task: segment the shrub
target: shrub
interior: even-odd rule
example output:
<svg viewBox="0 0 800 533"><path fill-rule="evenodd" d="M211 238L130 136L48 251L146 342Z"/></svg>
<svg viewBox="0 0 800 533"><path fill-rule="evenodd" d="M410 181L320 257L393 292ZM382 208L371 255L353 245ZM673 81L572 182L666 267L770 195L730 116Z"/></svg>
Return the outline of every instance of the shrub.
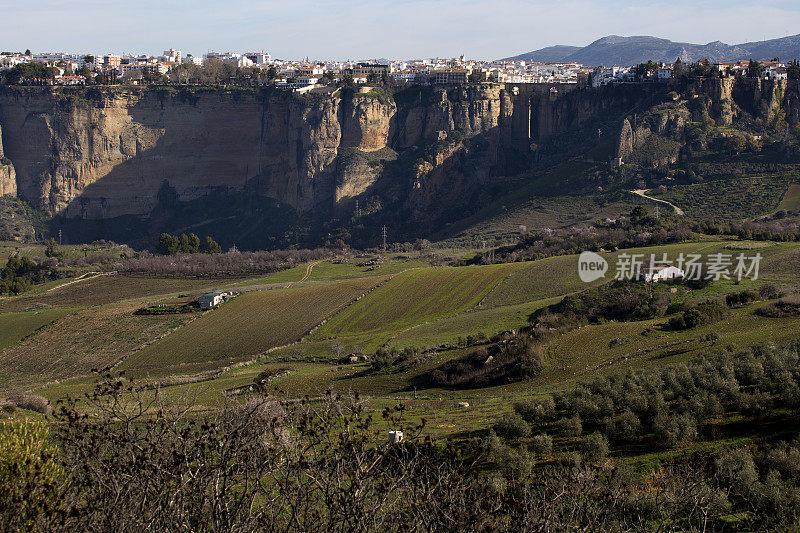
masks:
<svg viewBox="0 0 800 533"><path fill-rule="evenodd" d="M558 426L561 433L566 436L580 436L583 430L580 415L575 414L571 417L567 417L563 418L558 422Z"/></svg>
<svg viewBox="0 0 800 533"><path fill-rule="evenodd" d="M552 437L546 433L541 433L532 437L532 438L529 444L529 449L538 456L545 456L552 453L553 444Z"/></svg>
<svg viewBox="0 0 800 533"><path fill-rule="evenodd" d="M693 329L693 328L710 324L718 321L725 317L728 311L726 306L715 300L710 300L694 304L680 315L672 318L668 322L668 328L676 330Z"/></svg>
<svg viewBox="0 0 800 533"><path fill-rule="evenodd" d="M581 449L582 456L587 460L591 462L599 462L607 457L609 449L608 442L605 436L598 432L595 432L585 438L582 444Z"/></svg>
<svg viewBox="0 0 800 533"><path fill-rule="evenodd" d="M511 479L521 479L527 477L532 470L534 462L533 458L529 452L523 448L516 448L508 446L502 446L496 453L496 461L503 475Z"/></svg>
<svg viewBox="0 0 800 533"><path fill-rule="evenodd" d="M614 426L615 436L622 439L631 439L635 437L640 433L641 427L641 423L638 417L627 407L620 416Z"/></svg>
<svg viewBox="0 0 800 533"><path fill-rule="evenodd" d="M50 442L48 428L43 422L27 421L17 422L0 422L0 531L23 531L40 529L39 520L43 517L52 517L62 502L62 498L67 485L65 472L58 458L58 449Z"/></svg>
<svg viewBox="0 0 800 533"><path fill-rule="evenodd" d="M776 318L795 316L800 315L800 294L795 293L781 298L776 302L767 304L759 309L758 313L765 317Z"/></svg>
<svg viewBox="0 0 800 533"><path fill-rule="evenodd" d="M691 416L685 413L678 415L663 412L656 416L653 422L653 431L655 435L656 441L667 447L675 446L693 441L697 436L697 423Z"/></svg>
<svg viewBox="0 0 800 533"><path fill-rule="evenodd" d="M502 419L495 423L493 428L498 435L508 439L529 437L531 433L531 427L521 416L516 413L511 413L504 416Z"/></svg>
<svg viewBox="0 0 800 533"><path fill-rule="evenodd" d="M725 300L726 305L731 308L743 306L753 302L758 301L761 297L758 292L751 290L743 290L745 291L730 293L726 295Z"/></svg>
<svg viewBox="0 0 800 533"><path fill-rule="evenodd" d="M529 423L540 423L549 421L553 419L555 415L555 405L552 396L548 395L541 398L530 399L516 402L513 407L515 412Z"/></svg>
<svg viewBox="0 0 800 533"><path fill-rule="evenodd" d="M759 290L759 295L764 299L776 299L781 297L785 294L784 291L779 288L773 284L768 283L761 286Z"/></svg>
<svg viewBox="0 0 800 533"><path fill-rule="evenodd" d="M30 395L18 392L11 395L6 401L19 408L34 411L43 414L51 414L52 408L49 400L41 396L35 395Z"/></svg>

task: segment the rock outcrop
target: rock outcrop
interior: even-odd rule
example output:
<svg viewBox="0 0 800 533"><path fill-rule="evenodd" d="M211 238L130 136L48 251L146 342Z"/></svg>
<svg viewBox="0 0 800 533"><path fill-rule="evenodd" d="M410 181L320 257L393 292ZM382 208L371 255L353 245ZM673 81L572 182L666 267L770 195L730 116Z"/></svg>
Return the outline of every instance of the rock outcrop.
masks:
<svg viewBox="0 0 800 533"><path fill-rule="evenodd" d="M11 161L4 156L2 129L0 126L0 196L16 196L17 192L16 173Z"/></svg>

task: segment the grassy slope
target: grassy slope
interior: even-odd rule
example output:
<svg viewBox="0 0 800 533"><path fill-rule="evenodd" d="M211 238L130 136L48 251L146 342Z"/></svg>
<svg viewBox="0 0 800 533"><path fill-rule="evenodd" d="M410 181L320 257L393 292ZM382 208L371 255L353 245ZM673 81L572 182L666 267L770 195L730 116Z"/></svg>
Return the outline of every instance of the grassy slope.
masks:
<svg viewBox="0 0 800 533"><path fill-rule="evenodd" d="M195 291L200 293L218 286L224 282L212 280L137 278L133 277L113 275L97 277L62 287L40 294L28 294L17 297L0 299L0 312L22 311L38 307L57 307L101 305L133 298L139 298L182 291ZM63 280L55 286L69 280Z"/></svg>
<svg viewBox="0 0 800 533"><path fill-rule="evenodd" d="M335 263L327 261L321 262L315 265L306 281L313 282L326 282L364 277L369 277L393 275L407 269L428 266L428 263L420 260L388 260L375 267L365 266L357 266L364 261L356 258L340 263ZM308 266L308 262L293 268L261 277L244 281L236 284L238 286L246 286L277 283L299 282L305 276Z"/></svg>
<svg viewBox="0 0 800 533"><path fill-rule="evenodd" d="M722 322L687 332L673 332L661 330L668 317L639 322L605 324L581 328L561 336L549 345L547 371L533 380L500 387L471 390L424 389L414 398L412 378L466 352L462 349L439 351L424 363L403 372L367 372L367 365L337 365L329 363L332 343L359 344L368 349L370 342L386 342L398 346L424 346L443 343L483 330L488 333L524 324L525 315L543 302L507 303L539 296L556 278L565 291L570 289L575 256L518 265L505 273L487 274L498 267L419 269L401 274L334 317L306 341L272 353L264 361L226 371L216 379L167 387L171 395L193 398L202 407L214 407L224 401L223 391L250 384L264 368L292 370L270 384L275 394L291 397L321 393L330 388L344 392L356 391L370 396L372 408L379 409L405 398L410 419L428 418L433 436L486 428L517 398L564 386L593 374L684 359L704 350L749 345L768 340L779 342L800 336L800 318L766 319L753 313L763 302L735 310ZM783 284L797 284L800 249L797 244L783 244L758 248L764 257L762 280L779 280ZM649 249L625 250L637 253L694 251L739 253L720 241L705 241ZM692 293L689 297L718 297L732 291L758 287L762 282L722 282ZM443 299L440 290L444 279L456 284L458 298ZM48 388L44 393L54 398L76 389L68 384ZM714 346L701 338L713 330L721 336ZM551 274L534 281L536 267ZM474 302L488 294L482 307L474 308ZM469 401L469 409L458 408L457 401Z"/></svg>
<svg viewBox="0 0 800 533"><path fill-rule="evenodd" d="M577 269L577 256L573 255L552 257L525 263L523 267L510 275L490 293L481 305L488 307L511 305L562 295L585 289L589 286L580 280ZM687 253L702 250L717 243L685 243L624 250L628 254L643 254L648 257L654 253L659 256L664 253L668 253L668 258L675 258L680 252ZM618 253L603 253L610 266L605 278L592 285L596 285L605 281L614 275Z"/></svg>
<svg viewBox="0 0 800 533"><path fill-rule="evenodd" d="M403 331L391 339L389 345L400 348L437 346L447 343L456 343L460 338L481 333L489 337L499 332L523 327L527 325L529 315L540 308L557 302L559 297L541 300L515 305L476 310L422 324Z"/></svg>
<svg viewBox="0 0 800 533"><path fill-rule="evenodd" d="M794 184L788 188L778 207L779 210L800 211L800 185Z"/></svg>
<svg viewBox="0 0 800 533"><path fill-rule="evenodd" d="M653 196L671 202L684 210L687 216L701 219L718 218L726 220L738 220L750 218L775 211L788 189L789 181L784 178L765 178L744 178L716 181L692 185L683 185L671 187L664 191L654 190L649 193Z"/></svg>
<svg viewBox="0 0 800 533"><path fill-rule="evenodd" d="M0 353L0 391L15 387L25 388L42 383L90 374L92 369L100 369L113 364L144 344L152 341L191 319L191 315L134 316L133 312L140 307L141 302L129 301L83 309L67 315L16 345Z"/></svg>
<svg viewBox="0 0 800 533"><path fill-rule="evenodd" d="M18 313L9 313L0 315L0 351L1 351L14 345L43 327L70 313L72 309L52 309Z"/></svg>
<svg viewBox="0 0 800 533"><path fill-rule="evenodd" d="M298 340L306 332L384 279L379 277L361 279L333 284L245 293L215 310L208 312L187 326L141 350L124 362L119 368L164 375L171 371L184 372L179 366L190 364L218 367L251 358L269 349Z"/></svg>
<svg viewBox="0 0 800 533"><path fill-rule="evenodd" d="M336 336L345 338L367 334L386 340L403 329L432 320L453 316L470 309L480 302L499 281L522 265L520 264L497 265L453 268L429 268L413 270L400 274L345 311L336 315L312 336L317 339Z"/></svg>

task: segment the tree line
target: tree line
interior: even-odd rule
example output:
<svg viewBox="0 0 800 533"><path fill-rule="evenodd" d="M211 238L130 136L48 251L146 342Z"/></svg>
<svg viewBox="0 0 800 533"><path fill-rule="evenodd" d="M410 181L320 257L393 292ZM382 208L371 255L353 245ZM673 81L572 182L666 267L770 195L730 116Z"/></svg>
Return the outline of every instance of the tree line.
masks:
<svg viewBox="0 0 800 533"><path fill-rule="evenodd" d="M202 243L198 236L193 233L186 234L174 235L167 233L162 233L159 239L157 250L162 254L166 255L206 253L207 254L218 254L222 251L220 245L209 236L206 236Z"/></svg>

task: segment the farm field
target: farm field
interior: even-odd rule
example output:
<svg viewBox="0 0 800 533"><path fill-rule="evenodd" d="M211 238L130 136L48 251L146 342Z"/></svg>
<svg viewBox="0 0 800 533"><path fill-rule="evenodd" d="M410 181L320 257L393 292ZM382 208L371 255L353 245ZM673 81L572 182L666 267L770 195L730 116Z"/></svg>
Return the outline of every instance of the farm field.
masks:
<svg viewBox="0 0 800 533"><path fill-rule="evenodd" d="M665 191L653 190L649 193L654 197L668 201L683 209L688 217L702 219L742 220L769 213L777 209L791 183L785 178L765 178L742 178L716 181L691 185L672 186Z"/></svg>
<svg viewBox="0 0 800 533"><path fill-rule="evenodd" d="M614 267L618 253L601 253L609 263L609 271L605 278L588 285L580 280L577 270L577 259L575 255L556 256L525 263L523 267L511 274L490 293L481 304L485 307L512 305L566 294L605 282L614 275ZM643 254L648 257L653 253L660 255L665 253L674 258L680 253L690 253L705 249L720 243L716 242L674 244L654 247L625 250L628 254Z"/></svg>
<svg viewBox="0 0 800 533"><path fill-rule="evenodd" d="M127 276L113 275L92 278L39 294L27 294L12 298L0 298L0 313L22 311L34 308L51 307L89 306L106 304L122 300L186 291L202 292L213 289L223 283L219 280L195 279L176 279L142 278ZM70 280L60 280L51 284L58 285Z"/></svg>
<svg viewBox="0 0 800 533"><path fill-rule="evenodd" d="M0 315L0 352L16 344L39 329L49 324L70 313L73 310L67 309L54 309L50 310L42 310L26 312L10 313Z"/></svg>
<svg viewBox="0 0 800 533"><path fill-rule="evenodd" d="M480 302L498 282L515 270L520 268L521 264L498 265L452 268L429 268L412 270L396 276L353 306L338 314L315 332L312 338L340 337L345 338L367 334L374 335L381 332L386 341L395 332L432 320L453 316L472 308Z"/></svg>
<svg viewBox="0 0 800 533"><path fill-rule="evenodd" d="M800 185L794 184L789 186L781 202L778 206L778 210L783 210L796 212L800 211Z"/></svg>
<svg viewBox="0 0 800 533"><path fill-rule="evenodd" d="M164 335L190 320L192 315L134 316L133 312L141 306L138 302L132 301L81 309L67 314L68 310L43 311L65 315L56 321L12 347L0 353L0 366L3 370L0 380L0 390L28 387L33 384L61 380L77 376L89 375L93 369L100 369L114 364L143 345Z"/></svg>
<svg viewBox="0 0 800 533"><path fill-rule="evenodd" d="M213 409L230 400L231 395L250 386L265 369L281 374L267 385L272 394L289 399L305 395L322 395L326 389L368 396L372 410L406 401L411 419L428 418L433 435L454 435L485 428L507 411L514 400L565 387L586 377L623 368L640 367L686 359L702 351L752 345L762 341L783 342L800 336L800 318L769 319L755 314L762 302L735 309L722 322L685 331L667 331L662 328L669 317L633 322L615 322L586 326L560 335L547 344L544 372L530 379L512 384L470 389L415 387L420 376L475 349L459 346L459 340L524 327L533 311L598 283L585 285L577 278L575 255L520 263L464 267L422 267L413 259L388 261L396 275L367 277L354 264L317 264L319 278L285 288L247 292L211 312L197 314L171 329L169 335L120 348L124 361L114 368L133 377L156 379L171 397L191 400L197 409ZM693 242L624 250L629 254L728 253L762 253L762 281L722 281L675 295L675 300L721 298L730 292L759 288L765 281L787 286L797 285L800 248L796 243L755 243L708 238ZM371 353L380 347L426 349L420 363L401 369L373 370L369 362L341 363L351 353ZM53 399L90 390L87 365L78 368L73 361L61 372L50 372L48 381L76 376L40 389L42 394ZM139 298L125 302L129 310L145 303L174 300L174 293ZM67 320L69 315L5 353L15 353L38 338L43 344L47 332ZM111 364L121 359L97 349L93 363ZM285 275L291 280L308 267L302 264ZM604 253L613 272L617 252ZM710 331L720 334L715 342L704 339ZM129 315L119 317L120 322L143 318ZM97 310L119 306L120 302L92 308ZM469 409L457 406L461 400L470 403ZM259 278L278 283L280 278ZM323 325L305 334L327 318Z"/></svg>
<svg viewBox="0 0 800 533"><path fill-rule="evenodd" d="M397 274L405 270L429 266L427 261L401 256L384 260L376 265L362 265L366 261L360 257L340 262L325 261L317 262L311 270L305 282L326 282L364 277L386 276ZM242 287L265 284L299 282L305 277L309 263L304 263L293 268L237 283L236 286Z"/></svg>
<svg viewBox="0 0 800 533"><path fill-rule="evenodd" d="M167 375L172 372L182 373L212 367L216 368L252 358L270 349L299 340L303 335L326 318L384 280L380 277L372 277L332 284L244 293L217 309L207 312L187 326L141 350L121 364L119 368L140 375Z"/></svg>
<svg viewBox="0 0 800 533"><path fill-rule="evenodd" d="M387 344L398 348L415 347L419 348L457 343L459 339L480 334L489 337L499 332L514 329L518 329L527 325L529 315L540 308L557 302L560 298L556 297L514 305L484 309L478 309L460 314L452 317L444 318L418 325L405 330L393 337Z"/></svg>

